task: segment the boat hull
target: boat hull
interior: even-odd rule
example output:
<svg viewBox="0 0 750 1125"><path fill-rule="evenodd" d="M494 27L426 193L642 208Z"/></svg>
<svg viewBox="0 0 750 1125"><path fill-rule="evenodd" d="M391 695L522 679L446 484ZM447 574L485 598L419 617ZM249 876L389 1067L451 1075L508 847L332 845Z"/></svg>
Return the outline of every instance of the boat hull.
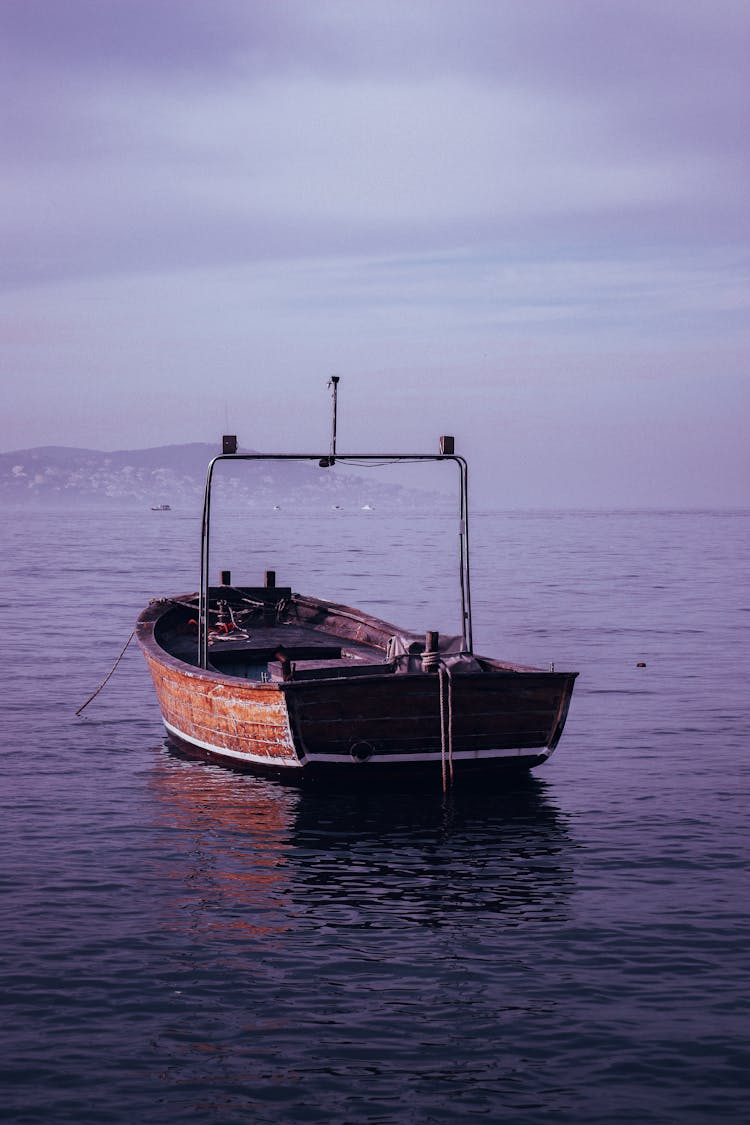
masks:
<svg viewBox="0 0 750 1125"><path fill-rule="evenodd" d="M556 745L566 720L575 674L537 671L484 671L447 677L436 673L364 675L351 679L257 683L197 668L163 652L152 638L139 636L155 686L160 709L169 740L185 752L235 768L293 778L316 774L426 773L433 775L446 761L456 773L531 768L544 762Z"/></svg>

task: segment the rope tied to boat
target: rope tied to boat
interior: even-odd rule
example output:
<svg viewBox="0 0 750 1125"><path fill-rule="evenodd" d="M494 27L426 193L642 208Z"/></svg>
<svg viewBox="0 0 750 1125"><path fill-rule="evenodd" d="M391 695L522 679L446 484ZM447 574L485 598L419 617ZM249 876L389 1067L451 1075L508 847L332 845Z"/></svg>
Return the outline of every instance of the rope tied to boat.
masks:
<svg viewBox="0 0 750 1125"><path fill-rule="evenodd" d="M88 705L99 693L110 679L123 657L135 634L134 628L116 660L113 666L105 678L93 693L75 713L78 717Z"/></svg>
<svg viewBox="0 0 750 1125"><path fill-rule="evenodd" d="M287 607L289 601L286 597L282 596L274 602L249 597L242 589L230 586L225 586L227 592L232 593L240 601L252 607L254 611L268 610L272 608L278 619Z"/></svg>
<svg viewBox="0 0 750 1125"><path fill-rule="evenodd" d="M440 658L438 665L439 694L440 702L441 750L442 785L444 794L453 783L453 688L451 671Z"/></svg>

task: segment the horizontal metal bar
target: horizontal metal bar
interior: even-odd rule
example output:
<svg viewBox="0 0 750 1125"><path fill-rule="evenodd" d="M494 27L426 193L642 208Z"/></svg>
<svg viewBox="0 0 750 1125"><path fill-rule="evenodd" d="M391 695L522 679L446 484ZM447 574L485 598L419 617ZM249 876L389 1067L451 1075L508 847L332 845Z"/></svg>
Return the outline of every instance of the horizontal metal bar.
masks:
<svg viewBox="0 0 750 1125"><path fill-rule="evenodd" d="M406 453L376 454L354 453L336 453L335 461L363 460L388 462L409 460L414 461L452 461L458 463L464 463L464 457L454 454L418 454ZM211 461L230 460L330 460L331 453L305 453L283 454L255 453L217 454Z"/></svg>

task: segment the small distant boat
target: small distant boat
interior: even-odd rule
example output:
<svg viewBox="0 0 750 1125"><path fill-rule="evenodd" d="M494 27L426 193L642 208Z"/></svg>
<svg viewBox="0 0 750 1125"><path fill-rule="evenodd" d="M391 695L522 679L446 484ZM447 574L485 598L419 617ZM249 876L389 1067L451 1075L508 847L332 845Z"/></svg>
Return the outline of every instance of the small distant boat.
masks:
<svg viewBox="0 0 750 1125"><path fill-rule="evenodd" d="M373 511L374 507L368 503L364 505L363 505L361 510L364 511Z"/></svg>
<svg viewBox="0 0 750 1125"><path fill-rule="evenodd" d="M327 467L335 462L335 424L332 455L240 454L226 450L210 462L207 475L201 536L201 582L199 592L156 599L138 617L136 635L151 672L169 741L189 753L227 765L298 780L310 776L407 776L433 780L442 773L444 788L456 774L476 772L499 774L533 768L548 759L562 735L577 673L534 668L473 653L469 562L467 463L453 452L453 438L442 439L440 455L345 455L347 464L450 461L459 469L460 636L446 637L431 629L417 634L353 608L277 586L275 572L267 571L263 586L232 585L230 571L222 571L220 586L209 584L212 483L216 466L221 462L308 461Z"/></svg>
<svg viewBox="0 0 750 1125"><path fill-rule="evenodd" d="M168 504L159 504L161 505L152 506L151 509L153 511L170 511L172 507Z"/></svg>

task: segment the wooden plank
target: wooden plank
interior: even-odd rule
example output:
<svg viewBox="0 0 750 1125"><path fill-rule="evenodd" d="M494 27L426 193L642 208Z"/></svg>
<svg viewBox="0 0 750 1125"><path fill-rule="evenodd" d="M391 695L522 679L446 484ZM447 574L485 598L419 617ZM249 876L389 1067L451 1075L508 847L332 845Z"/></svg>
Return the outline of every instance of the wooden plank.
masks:
<svg viewBox="0 0 750 1125"><path fill-rule="evenodd" d="M148 657L164 720L185 735L214 746L239 752L258 754L271 760L297 759L283 696L278 690L266 691L251 688L245 692L219 683L207 689L199 681L164 667Z"/></svg>

